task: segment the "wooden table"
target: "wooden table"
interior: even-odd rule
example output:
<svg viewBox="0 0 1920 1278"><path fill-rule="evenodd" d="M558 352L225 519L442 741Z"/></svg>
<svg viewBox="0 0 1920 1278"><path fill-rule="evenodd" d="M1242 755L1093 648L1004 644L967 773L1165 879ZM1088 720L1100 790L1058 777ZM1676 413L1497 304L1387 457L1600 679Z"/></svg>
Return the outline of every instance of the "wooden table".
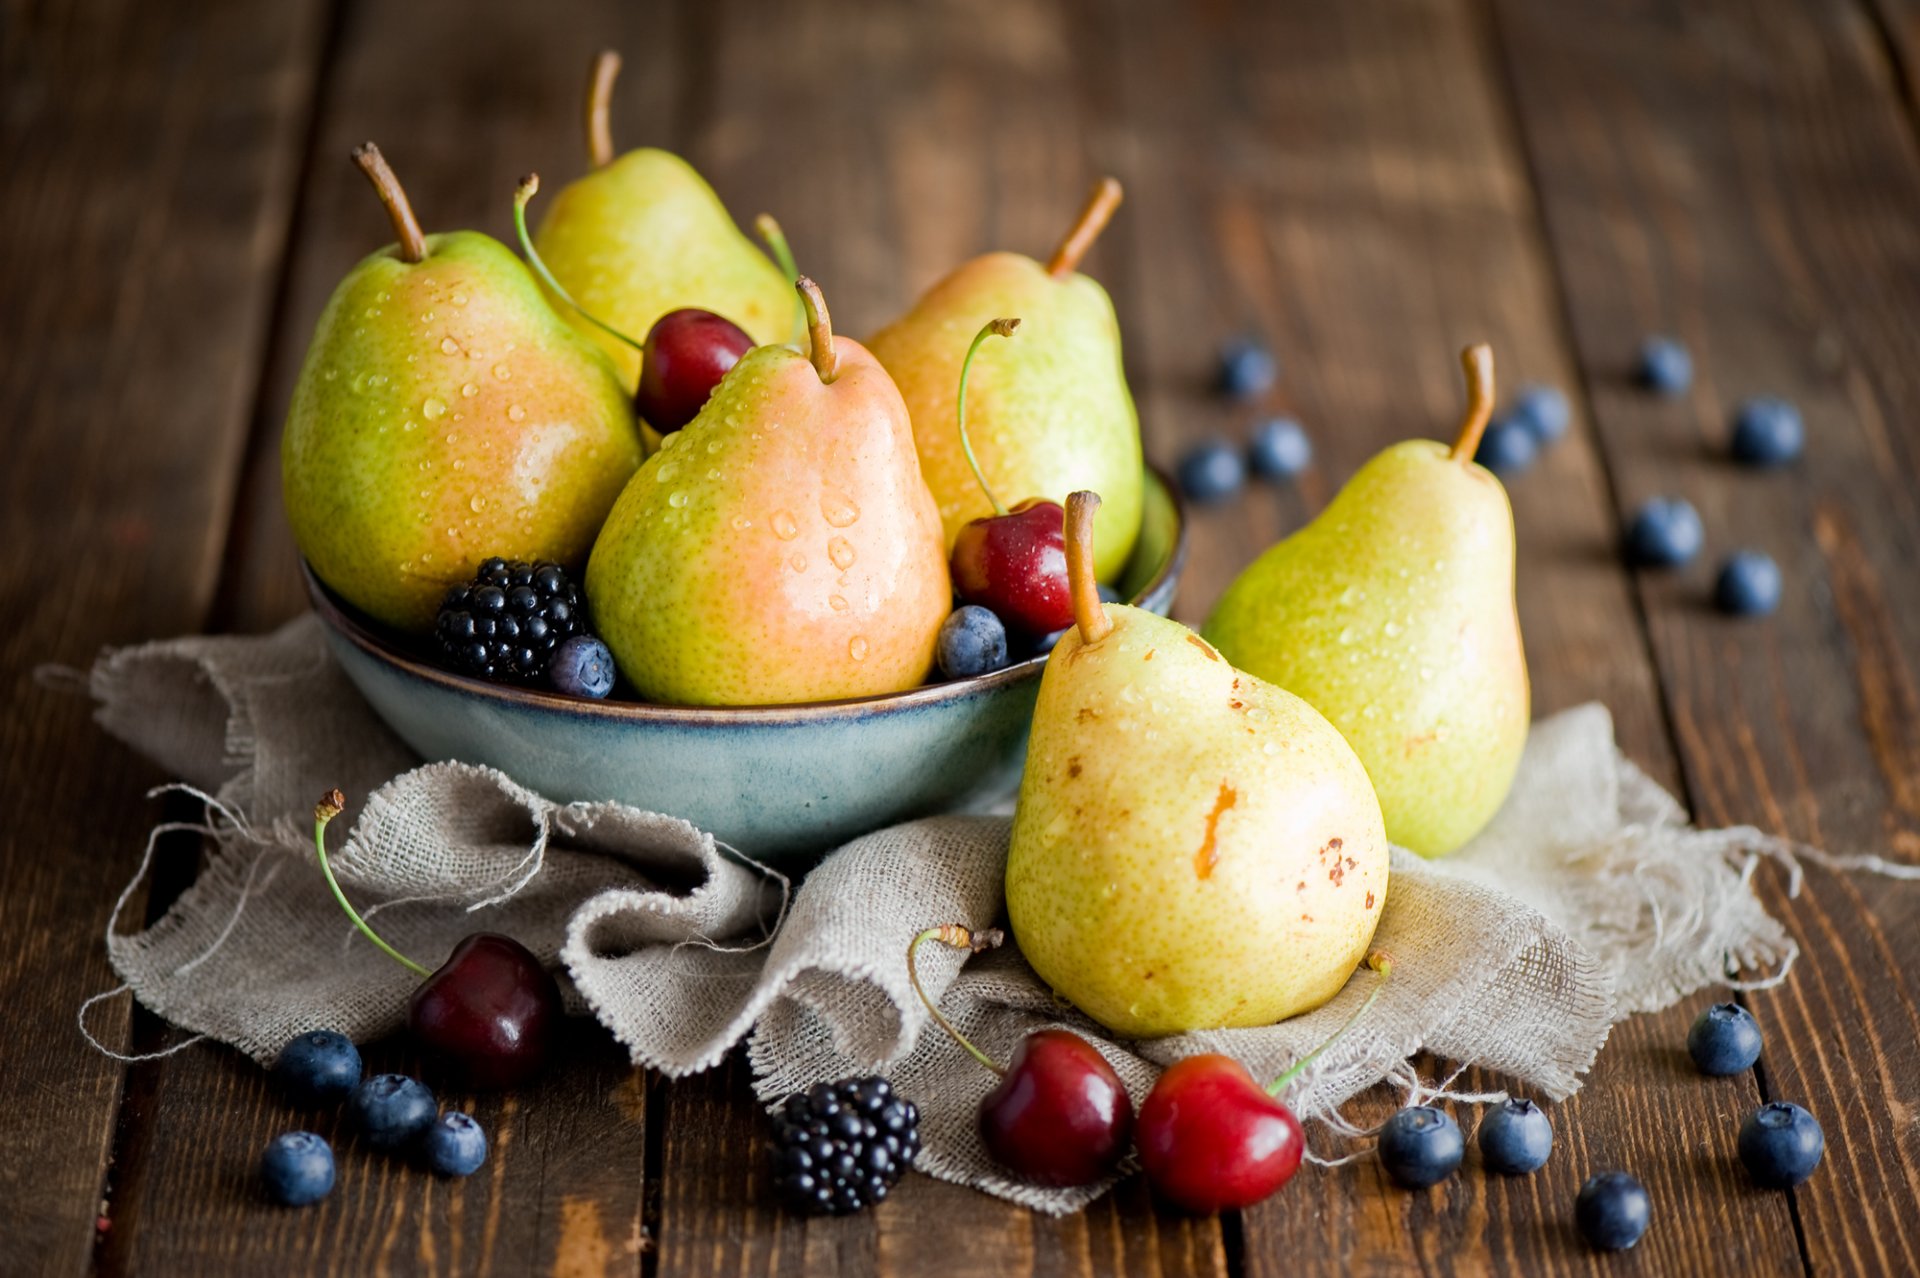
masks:
<svg viewBox="0 0 1920 1278"><path fill-rule="evenodd" d="M741 216L775 210L849 333L871 331L956 261L993 245L1043 252L1098 172L1120 175L1129 201L1089 265L1115 295L1151 457L1287 410L1313 430L1319 462L1306 479L1200 515L1178 613L1194 623L1256 550L1303 522L1366 456L1398 437L1445 432L1459 402L1455 350L1489 339L1507 380L1562 385L1576 404L1573 434L1511 486L1521 532L1520 605L1540 713L1597 697L1612 707L1623 746L1711 824L1753 823L1830 847L1920 860L1920 19L1914 0L1640 3L1049 0L525 5L517 0L209 0L182 7L97 0L0 8L0 377L5 819L0 844L0 1272L129 1273L1106 1273L1920 1273L1920 889L1814 872L1795 902L1772 871L1756 882L1806 952L1789 983L1749 999L1770 1036L1757 1072L1703 1082L1681 1045L1707 994L1619 1026L1580 1096L1554 1110L1560 1145L1544 1173L1508 1182L1468 1170L1432 1192L1390 1190L1372 1163L1304 1174L1281 1196L1241 1215L1194 1221L1156 1210L1138 1182L1062 1221L920 1176L859 1218L803 1223L770 1205L742 1063L675 1085L631 1071L605 1036L580 1025L575 1061L536 1089L477 1103L496 1150L482 1174L454 1185L358 1156L319 1209L274 1210L251 1190L252 1159L291 1119L252 1064L210 1045L128 1068L86 1050L72 1024L81 999L112 984L98 932L162 806L140 795L163 777L93 729L84 701L33 684L37 662L86 663L99 646L204 629L262 631L304 606L277 495L279 425L308 333L335 280L389 233L346 150L369 135L384 143L428 227L506 230L515 177L579 171L578 82L594 48L623 49L617 135L689 155ZM1756 1191L1733 1158L1739 1120L1766 1096L1801 1100L1826 1124L1826 1163L1800 1191ZM1604 1259L1583 1250L1569 1223L1577 1184L1602 1167L1632 1168L1652 1192L1656 1223L1635 1253ZM1615 552L1624 511L1668 491L1699 506L1713 554L1676 574L1628 573ZM1761 391L1795 399L1811 427L1806 458L1779 474L1736 470L1724 457L1731 406ZM1777 618L1737 623L1709 609L1710 559L1743 544L1774 554L1788 583ZM1259 331L1283 359L1282 383L1258 410L1219 403L1204 385L1221 340ZM1682 337L1699 366L1693 390L1667 402L1630 385L1635 344L1651 331ZM176 844L132 913L156 916L194 874L194 845ZM94 1022L106 1039L153 1051L174 1032L117 1004Z"/></svg>

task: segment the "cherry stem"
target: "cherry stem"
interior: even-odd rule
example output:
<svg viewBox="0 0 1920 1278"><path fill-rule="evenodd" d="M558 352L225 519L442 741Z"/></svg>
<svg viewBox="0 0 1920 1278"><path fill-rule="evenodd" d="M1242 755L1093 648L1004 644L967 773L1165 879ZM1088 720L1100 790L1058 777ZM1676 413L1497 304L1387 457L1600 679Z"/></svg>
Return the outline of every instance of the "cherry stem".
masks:
<svg viewBox="0 0 1920 1278"><path fill-rule="evenodd" d="M782 228L773 216L763 212L755 218L755 230L774 256L777 263L790 285L797 283L799 276L797 262ZM796 340L806 333L807 327L807 317L804 303L796 295Z"/></svg>
<svg viewBox="0 0 1920 1278"><path fill-rule="evenodd" d="M345 801L343 793L336 788L328 792L314 808L315 821L314 840L320 866L327 883L339 904L360 931L382 951L423 978L432 976L429 969L400 953L377 934L348 901L333 872L325 847L324 831L331 820L343 810Z"/></svg>
<svg viewBox="0 0 1920 1278"><path fill-rule="evenodd" d="M1004 933L998 929L986 929L976 932L958 924L947 924L920 932L909 944L906 961L910 982L931 1016L955 1042L996 1075L1004 1077L1007 1070L996 1063L973 1044L942 1014L922 986L917 972L916 951L923 941L936 940L951 947L979 953L997 946L1004 940Z"/></svg>
<svg viewBox="0 0 1920 1278"><path fill-rule="evenodd" d="M795 279L795 286L802 300L808 328L811 361L822 382L828 384L832 383L838 375L838 358L834 343L830 317L824 297L817 285L809 278L803 275Z"/></svg>
<svg viewBox="0 0 1920 1278"><path fill-rule="evenodd" d="M598 54L592 63L587 96L585 102L585 121L588 152L591 165L596 169L606 167L615 157L610 125L610 106L612 90L623 63L618 52L607 50Z"/></svg>
<svg viewBox="0 0 1920 1278"><path fill-rule="evenodd" d="M1101 178L1094 186L1076 221L1055 250L1046 267L1047 273L1058 280L1073 272L1097 239L1122 201L1123 193L1120 183L1110 176Z"/></svg>
<svg viewBox="0 0 1920 1278"><path fill-rule="evenodd" d="M402 260L410 264L418 263L426 257L428 250L425 237L404 190L376 144L370 141L353 148L351 158L373 185L389 216L396 235Z"/></svg>
<svg viewBox="0 0 1920 1278"><path fill-rule="evenodd" d="M1467 408L1450 455L1454 461L1472 461L1491 416L1495 401L1495 382L1492 350L1488 344L1479 343L1462 350L1461 361L1465 373L1468 396Z"/></svg>
<svg viewBox="0 0 1920 1278"><path fill-rule="evenodd" d="M970 441L966 423L967 392L970 373L976 354L987 338L996 335L1010 338L1022 321L1017 318L997 318L988 322L973 338L963 362L959 382L956 416L963 453L975 478L997 516L1006 516L1008 511L989 486L978 463Z"/></svg>
<svg viewBox="0 0 1920 1278"><path fill-rule="evenodd" d="M579 304L554 277L535 248L527 227L526 206L539 188L538 174L528 174L521 179L516 189L514 203L514 220L519 244L537 278L559 299L588 322L623 343L644 354L644 343L636 340L594 316Z"/></svg>
<svg viewBox="0 0 1920 1278"><path fill-rule="evenodd" d="M1379 979L1363 1002L1331 1037L1280 1075L1266 1089L1269 1095L1276 1097L1316 1060L1350 1031L1377 1001L1393 971L1393 960L1387 952L1375 950L1367 956L1366 965L1379 973Z"/></svg>
<svg viewBox="0 0 1920 1278"><path fill-rule="evenodd" d="M1069 582L1069 590L1075 621L1086 644L1097 643L1113 630L1113 625L1099 596L1094 564L1093 522L1101 503L1100 495L1087 491L1077 491L1068 496L1064 524L1065 550Z"/></svg>

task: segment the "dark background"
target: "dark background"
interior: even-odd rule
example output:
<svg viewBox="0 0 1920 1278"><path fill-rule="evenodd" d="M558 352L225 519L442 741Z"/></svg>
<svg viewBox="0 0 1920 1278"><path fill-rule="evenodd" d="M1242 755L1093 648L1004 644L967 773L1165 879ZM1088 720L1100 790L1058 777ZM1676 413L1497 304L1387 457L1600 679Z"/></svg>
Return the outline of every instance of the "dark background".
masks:
<svg viewBox="0 0 1920 1278"><path fill-rule="evenodd" d="M534 168L555 184L581 171L580 82L596 48L622 50L616 141L676 148L704 170L738 217L776 212L848 334L869 332L955 263L990 246L1045 253L1098 173L1120 176L1129 198L1087 267L1114 293L1150 456L1164 463L1211 433L1241 438L1261 413L1297 413L1319 447L1310 475L1199 516L1178 615L1195 622L1254 553L1310 516L1365 457L1400 436L1447 433L1459 407L1457 348L1491 340L1506 384L1554 382L1575 400L1574 433L1511 487L1521 534L1520 603L1539 712L1604 699L1627 750L1712 825L1748 822L1841 849L1920 858L1920 160L1914 90L1920 16L1913 0L1796 3L1443 0L1343 3L1128 0L716 3L309 0L0 5L0 684L7 701L0 739L0 1272L1059 1273L1598 1272L1569 1227L1573 1190L1593 1170L1630 1167L1654 1194L1653 1231L1608 1273L1920 1273L1920 891L1814 874L1797 903L1763 870L1760 887L1807 951L1789 984L1749 999L1770 1035L1758 1074L1703 1084L1679 1049L1701 999L1621 1025L1579 1098L1554 1110L1561 1145L1545 1173L1510 1183L1467 1170L1433 1192L1389 1190L1372 1163L1307 1173L1243 1216L1191 1221L1156 1211L1136 1180L1083 1215L1056 1222L921 1176L868 1216L802 1224L769 1207L742 1063L673 1086L627 1071L612 1045L582 1026L574 1063L537 1089L480 1104L496 1153L481 1176L456 1185L352 1157L331 1200L304 1214L272 1210L251 1195L250 1161L291 1120L250 1064L211 1046L129 1069L85 1050L71 1023L80 999L112 984L97 932L162 807L139 796L161 777L92 730L84 701L33 684L38 662L86 663L99 646L198 630L265 630L304 607L277 495L279 421L314 316L341 273L390 234L346 150L378 139L428 227L506 231L514 178ZM1827 1125L1825 1166L1791 1195L1752 1190L1731 1157L1739 1120L1765 1095L1805 1102ZM1666 491L1689 496L1706 520L1710 553L1684 573L1629 575L1615 552L1623 511ZM1736 472L1724 459L1731 407L1757 392L1794 398L1810 424L1807 457L1787 473ZM1740 544L1772 553L1788 582L1778 617L1740 624L1706 606L1713 561ZM1224 406L1205 390L1222 339L1257 331L1282 359L1280 386L1257 407ZM1658 401L1629 384L1634 347L1650 331L1682 337L1698 370L1685 398ZM114 1005L95 1028L140 1052L172 1041L162 1025ZM193 873L188 843L132 907L156 915Z"/></svg>

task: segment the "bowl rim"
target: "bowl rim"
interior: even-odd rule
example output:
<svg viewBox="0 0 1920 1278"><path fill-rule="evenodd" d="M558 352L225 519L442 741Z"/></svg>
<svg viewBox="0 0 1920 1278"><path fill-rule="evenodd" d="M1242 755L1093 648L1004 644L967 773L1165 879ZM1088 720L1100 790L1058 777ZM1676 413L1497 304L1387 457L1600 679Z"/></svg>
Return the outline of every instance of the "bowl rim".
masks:
<svg viewBox="0 0 1920 1278"><path fill-rule="evenodd" d="M851 712L902 712L992 692L1036 676L1049 654L1040 654L988 674L858 698L753 706L698 706L577 698L538 688L494 683L439 668L402 651L355 614L321 582L303 556L298 561L312 609L328 627L374 659L444 689L517 708L545 710L613 722L687 725L702 724L786 724L842 717ZM1183 570L1189 549L1189 515L1178 487L1160 468L1149 464L1145 468L1160 484L1175 510L1174 546L1158 572L1128 601L1131 605L1151 595Z"/></svg>

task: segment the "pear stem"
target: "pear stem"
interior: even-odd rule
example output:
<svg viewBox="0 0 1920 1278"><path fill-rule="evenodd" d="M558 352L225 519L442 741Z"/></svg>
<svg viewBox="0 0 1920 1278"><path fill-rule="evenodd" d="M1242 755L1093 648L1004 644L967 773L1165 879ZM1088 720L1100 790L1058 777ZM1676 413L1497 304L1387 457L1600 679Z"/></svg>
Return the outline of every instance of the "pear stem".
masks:
<svg viewBox="0 0 1920 1278"><path fill-rule="evenodd" d="M527 227L526 206L539 187L538 174L528 174L521 179L516 189L514 204L514 220L518 241L534 273L550 292L588 322L623 343L644 354L645 345L597 318L580 305L554 277L535 248Z"/></svg>
<svg viewBox="0 0 1920 1278"><path fill-rule="evenodd" d="M606 167L615 157L610 124L610 106L613 87L622 66L621 56L613 50L604 50L596 56L591 66L588 90L585 102L585 122L588 152L591 165L596 169Z"/></svg>
<svg viewBox="0 0 1920 1278"><path fill-rule="evenodd" d="M421 262L428 252L425 236L402 187L376 144L370 141L353 148L351 158L373 185L389 216L397 239L402 260L410 264Z"/></svg>
<svg viewBox="0 0 1920 1278"><path fill-rule="evenodd" d="M997 318L988 322L973 338L963 362L959 382L956 416L959 434L964 456L975 478L997 516L1006 516L1008 511L989 486L977 461L967 429L966 420L968 382L975 355L989 336L1011 337L1022 321L1017 318Z"/></svg>
<svg viewBox="0 0 1920 1278"><path fill-rule="evenodd" d="M997 929L986 929L974 932L959 924L948 924L922 931L913 938L907 950L907 966L910 983L934 1020L955 1042L996 1075L1004 1077L1007 1072L968 1040L941 1012L924 990L917 973L916 952L923 941L936 940L952 947L979 953L997 946L1004 940L1004 933Z"/></svg>
<svg viewBox="0 0 1920 1278"><path fill-rule="evenodd" d="M763 212L755 218L755 231L767 245L789 284L795 284L799 278L797 262L782 228L773 216ZM807 317L804 303L796 296L796 319L795 336L796 342L804 337L807 329Z"/></svg>
<svg viewBox="0 0 1920 1278"><path fill-rule="evenodd" d="M314 840L319 863L326 881L338 903L360 931L382 951L423 978L432 975L429 969L400 953L377 934L347 900L333 872L325 847L324 831L331 820L343 810L345 801L343 793L337 787L324 795L314 810L315 821Z"/></svg>
<svg viewBox="0 0 1920 1278"><path fill-rule="evenodd" d="M1367 955L1366 965L1378 973L1380 978L1363 1002L1331 1037L1280 1075L1266 1089L1268 1094L1276 1097L1317 1059L1344 1036L1365 1015L1378 999L1394 969L1391 955L1384 951L1376 950Z"/></svg>
<svg viewBox="0 0 1920 1278"><path fill-rule="evenodd" d="M1116 179L1109 176L1100 179L1093 188L1076 221L1055 250L1046 267L1047 273L1058 280L1074 271L1108 223L1124 197L1122 187Z"/></svg>
<svg viewBox="0 0 1920 1278"><path fill-rule="evenodd" d="M1462 350L1461 361L1466 378L1468 397L1467 408L1450 455L1454 461L1468 462L1472 460L1491 417L1495 401L1495 383L1492 349L1487 343L1477 343Z"/></svg>
<svg viewBox="0 0 1920 1278"><path fill-rule="evenodd" d="M811 362L823 383L830 384L838 377L838 357L834 344L830 315L823 295L817 285L809 278L803 275L796 279L795 286L802 300L807 320Z"/></svg>
<svg viewBox="0 0 1920 1278"><path fill-rule="evenodd" d="M1099 596L1094 564L1094 518L1101 504L1099 494L1087 491L1076 491L1068 496L1064 524L1065 548L1072 610L1084 643L1093 644L1105 638L1114 628Z"/></svg>

